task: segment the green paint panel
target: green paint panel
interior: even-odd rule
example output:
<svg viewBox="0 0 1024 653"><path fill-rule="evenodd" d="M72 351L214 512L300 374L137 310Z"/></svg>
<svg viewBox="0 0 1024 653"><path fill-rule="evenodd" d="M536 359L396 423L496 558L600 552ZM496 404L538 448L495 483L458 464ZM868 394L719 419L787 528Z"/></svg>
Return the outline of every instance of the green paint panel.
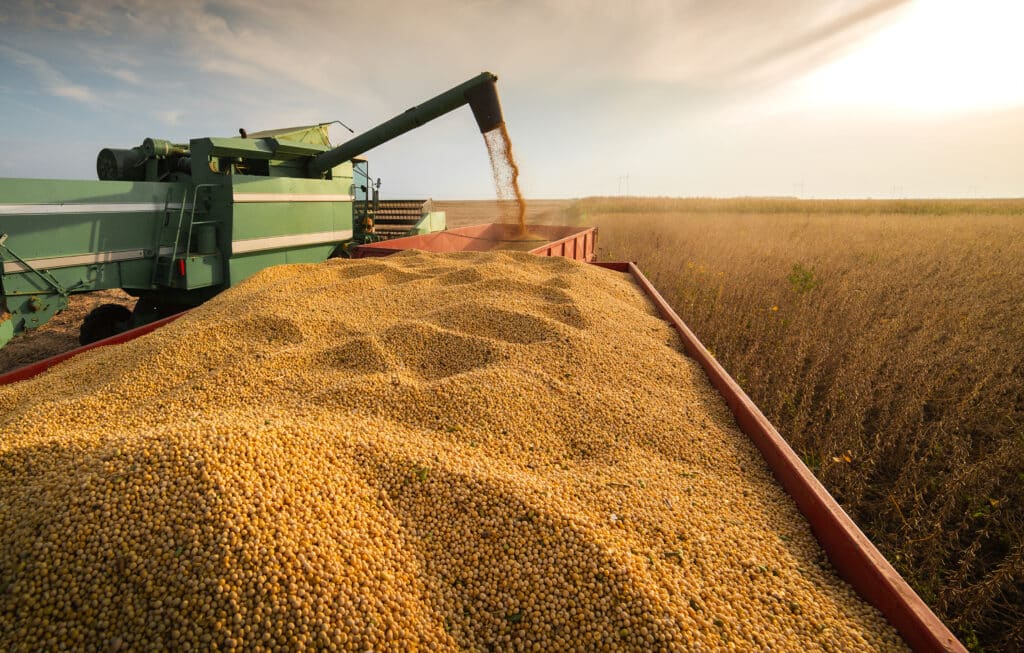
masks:
<svg viewBox="0 0 1024 653"><path fill-rule="evenodd" d="M48 321L57 313L67 308L67 299L59 295L38 294L29 296L6 297L7 308L13 315L12 321L14 332L18 333L25 329L35 328L44 324Z"/></svg>
<svg viewBox="0 0 1024 653"><path fill-rule="evenodd" d="M154 225L158 217L151 213L132 213L128 214L114 214L5 216L1 228L10 236L7 245L11 250L24 259L46 258L91 253L151 249L154 241Z"/></svg>
<svg viewBox="0 0 1024 653"><path fill-rule="evenodd" d="M331 180L294 178L278 178L238 175L229 178L235 193L303 193L307 194L324 193L350 193L352 180L351 163L337 167L335 177ZM346 171L340 176L337 171Z"/></svg>
<svg viewBox="0 0 1024 653"><path fill-rule="evenodd" d="M168 191L172 191L172 201L180 201L188 185L157 182L137 182L35 179L0 178L0 205L17 204L84 203L111 202L142 202L147 201L163 203L167 199Z"/></svg>
<svg viewBox="0 0 1024 653"><path fill-rule="evenodd" d="M328 259L334 252L337 246L331 245L321 246L287 249L286 254L287 263L291 264L320 263Z"/></svg>
<svg viewBox="0 0 1024 653"><path fill-rule="evenodd" d="M416 224L410 232L410 235L419 235L428 234L437 231L442 231L446 229L446 213L442 211L438 212L429 212Z"/></svg>
<svg viewBox="0 0 1024 653"><path fill-rule="evenodd" d="M120 287L126 289L149 289L153 287L152 279L153 267L153 263L152 259L143 259L134 261L126 261L116 264L121 281Z"/></svg>
<svg viewBox="0 0 1024 653"><path fill-rule="evenodd" d="M0 322L0 347L3 347L14 335L14 321L11 319L5 319Z"/></svg>
<svg viewBox="0 0 1024 653"><path fill-rule="evenodd" d="M349 200L309 201L319 195L350 196L352 192L351 164L347 164L348 176L327 180L280 178L235 177L233 187L234 193L232 235L233 241L289 235L314 233L328 231L346 231L352 229L352 204ZM265 196L266 200L244 202L237 199L239 195L248 197ZM281 201L271 201L278 197Z"/></svg>
<svg viewBox="0 0 1024 653"><path fill-rule="evenodd" d="M223 262L220 256L212 255L208 256L191 256L185 259L186 274L185 279L185 288L190 289L203 288L220 284L223 277Z"/></svg>
<svg viewBox="0 0 1024 653"><path fill-rule="evenodd" d="M148 249L153 246L155 222L163 216L169 195L172 201L180 204L187 188L183 185L133 182L0 179L0 206L4 207L0 232L8 234L7 247L23 259L33 259L115 251ZM23 204L25 213L19 213Z"/></svg>
<svg viewBox="0 0 1024 653"><path fill-rule="evenodd" d="M49 279L54 280L70 293L126 287L122 282L120 264L116 263L84 265L46 270ZM4 275L3 284L4 293L8 295L19 295L58 292L47 279L37 274L30 272Z"/></svg>
<svg viewBox="0 0 1024 653"><path fill-rule="evenodd" d="M298 234L306 234L329 231L352 230L351 203L309 202L298 203L274 202L261 204L234 205L233 241Z"/></svg>

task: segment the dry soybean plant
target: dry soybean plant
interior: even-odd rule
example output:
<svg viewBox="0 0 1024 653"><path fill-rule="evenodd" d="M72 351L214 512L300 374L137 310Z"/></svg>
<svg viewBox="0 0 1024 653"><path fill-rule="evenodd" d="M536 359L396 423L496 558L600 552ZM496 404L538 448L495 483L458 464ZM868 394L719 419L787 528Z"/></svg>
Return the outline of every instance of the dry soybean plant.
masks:
<svg viewBox="0 0 1024 653"><path fill-rule="evenodd" d="M580 201L569 213L577 220L600 225L601 257L635 260L901 573L972 649L1024 649L1024 333L1024 201L872 201L726 200L675 200L606 198Z"/></svg>

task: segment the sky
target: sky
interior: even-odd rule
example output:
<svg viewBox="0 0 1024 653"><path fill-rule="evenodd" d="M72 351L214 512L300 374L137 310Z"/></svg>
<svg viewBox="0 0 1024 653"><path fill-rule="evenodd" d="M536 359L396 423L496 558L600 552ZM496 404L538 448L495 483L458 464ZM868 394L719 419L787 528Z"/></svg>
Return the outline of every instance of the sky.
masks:
<svg viewBox="0 0 1024 653"><path fill-rule="evenodd" d="M175 141L339 120L359 133L487 69L495 75L527 198L570 198L596 195L866 197L1023 197L1024 185L1024 3L1019 0L637 0L632 2L455 0L260 3L249 0L87 0L5 0L0 32L0 177L95 179L95 156L103 147L132 147L148 136ZM495 197L486 150L467 106L368 152L371 174L382 179L382 198L478 199ZM336 144L352 136L337 125L330 134Z"/></svg>

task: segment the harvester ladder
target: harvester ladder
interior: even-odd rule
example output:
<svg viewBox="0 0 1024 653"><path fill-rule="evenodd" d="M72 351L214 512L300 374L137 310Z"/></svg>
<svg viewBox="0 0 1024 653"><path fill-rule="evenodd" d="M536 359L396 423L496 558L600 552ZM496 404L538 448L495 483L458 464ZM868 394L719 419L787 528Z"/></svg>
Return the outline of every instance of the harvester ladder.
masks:
<svg viewBox="0 0 1024 653"><path fill-rule="evenodd" d="M158 221L156 230L154 250L155 262L152 273L151 286L156 286L161 262L165 257L164 249L165 245L165 235L171 221L171 202L173 189L168 189L165 200L164 217L163 221ZM187 188L183 194L175 235L175 239L168 258L168 273L166 283L170 285L171 275L171 269L176 252L181 223L185 212L188 193Z"/></svg>
<svg viewBox="0 0 1024 653"><path fill-rule="evenodd" d="M219 224L222 220L205 220L195 221L196 208L198 204L198 193L201 188L213 188L217 184L198 184L195 187L189 220L187 237L185 241L186 255L192 242L193 226L197 225ZM177 242L175 246L177 249Z"/></svg>
<svg viewBox="0 0 1024 653"><path fill-rule="evenodd" d="M198 202L198 194L201 188L212 188L217 184L198 184L193 188L192 201L188 203L188 189L184 191L177 221L173 228L174 242L170 242L167 232L171 222L171 197L173 191L169 190L165 201L164 220L158 227L156 241L156 251L157 265L153 265L152 285L156 286L162 263L166 258L166 273L162 284L170 286L173 280L174 268L174 261L180 256L187 255L190 246L193 226L197 224L212 224L220 221L195 221ZM169 254L164 253L164 247L169 248ZM186 226L186 212L188 212L188 221ZM187 234L184 240L180 236Z"/></svg>

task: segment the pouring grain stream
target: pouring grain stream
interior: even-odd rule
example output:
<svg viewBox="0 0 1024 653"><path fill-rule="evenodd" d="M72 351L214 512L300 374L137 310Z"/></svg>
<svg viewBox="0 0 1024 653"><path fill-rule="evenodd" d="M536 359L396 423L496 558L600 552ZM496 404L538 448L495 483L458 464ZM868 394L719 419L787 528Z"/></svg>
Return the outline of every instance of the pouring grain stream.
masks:
<svg viewBox="0 0 1024 653"><path fill-rule="evenodd" d="M484 134L484 139L487 146L498 201L516 200L521 239L529 237L525 222L526 204L519 185L519 168L514 157L511 140L506 125L503 121L500 126Z"/></svg>

